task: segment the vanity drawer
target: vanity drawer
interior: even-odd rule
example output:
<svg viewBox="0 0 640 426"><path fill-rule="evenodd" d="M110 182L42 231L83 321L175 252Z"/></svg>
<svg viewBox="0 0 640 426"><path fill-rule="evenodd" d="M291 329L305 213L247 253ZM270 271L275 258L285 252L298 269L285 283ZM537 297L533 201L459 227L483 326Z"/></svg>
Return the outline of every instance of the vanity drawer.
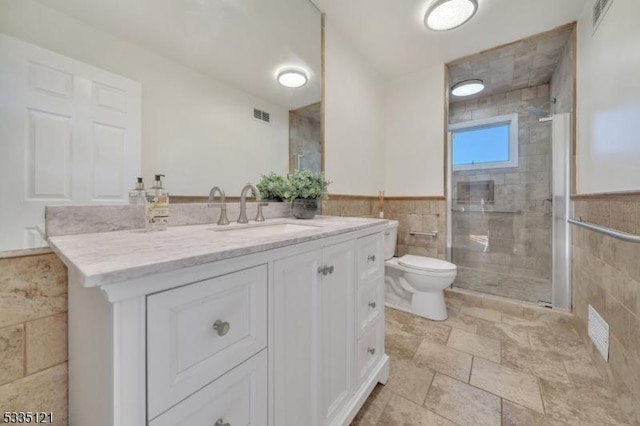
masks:
<svg viewBox="0 0 640 426"><path fill-rule="evenodd" d="M358 367L357 371L358 377L358 383L362 383L369 373L379 360L383 352L383 343L384 343L382 322L380 320L366 332L363 337L358 340L357 349L357 359Z"/></svg>
<svg viewBox="0 0 640 426"><path fill-rule="evenodd" d="M358 239L357 247L358 273L359 284L362 285L368 281L371 277L378 276L382 276L384 271L383 246L383 237L382 233L378 233L364 237Z"/></svg>
<svg viewBox="0 0 640 426"><path fill-rule="evenodd" d="M179 403L168 411L149 423L150 426L188 426L240 425L267 426L267 418L268 391L267 382L267 350L263 351L251 358L185 400Z"/></svg>
<svg viewBox="0 0 640 426"><path fill-rule="evenodd" d="M381 317L384 306L382 278L374 278L365 286L358 288L358 306L357 310L358 330L358 337L360 337L368 328L371 325Z"/></svg>
<svg viewBox="0 0 640 426"><path fill-rule="evenodd" d="M266 347L267 339L267 265L252 268L206 280L152 295L147 297L147 367L148 417L151 419L212 381L243 361Z"/></svg>

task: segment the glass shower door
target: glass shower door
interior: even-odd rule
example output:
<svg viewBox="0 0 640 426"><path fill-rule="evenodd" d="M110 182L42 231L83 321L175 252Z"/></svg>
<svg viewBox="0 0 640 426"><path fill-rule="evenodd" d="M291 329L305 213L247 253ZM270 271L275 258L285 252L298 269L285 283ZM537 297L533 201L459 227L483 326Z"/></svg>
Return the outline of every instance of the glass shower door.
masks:
<svg viewBox="0 0 640 426"><path fill-rule="evenodd" d="M452 286L530 302L552 303L551 271L552 243L551 156L551 126L531 118L519 126L536 126L535 146L528 141L520 140L520 152L518 164L513 167L486 167L476 164L471 168L455 167L455 145L456 131L452 131L450 169L450 251L451 261L458 266L458 274Z"/></svg>

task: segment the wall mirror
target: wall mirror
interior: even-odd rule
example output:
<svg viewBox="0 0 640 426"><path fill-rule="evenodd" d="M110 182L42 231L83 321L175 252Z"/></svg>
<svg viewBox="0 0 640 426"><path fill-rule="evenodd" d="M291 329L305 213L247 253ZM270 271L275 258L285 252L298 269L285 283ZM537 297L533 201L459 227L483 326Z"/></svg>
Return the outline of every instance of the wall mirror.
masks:
<svg viewBox="0 0 640 426"><path fill-rule="evenodd" d="M264 172L286 173L292 167L319 168L322 161L319 141L309 149L308 138L320 138L321 58L321 12L308 0L141 0L119 1L87 0L3 0L0 9L0 85L0 128L9 129L0 139L0 197L5 204L0 215L0 251L38 247L44 244L37 229L42 226L44 204L126 203L126 194L135 184L135 176L142 175L148 188L154 173L164 173L166 186L171 194L192 197L206 196L213 185L222 186L229 196L236 196L247 181L256 182ZM276 77L285 67L306 73L308 83L298 88L282 87ZM114 118L119 108L129 107L138 101L138 124ZM98 77L89 83L55 61L69 59L83 74L85 66ZM76 100L84 95L88 106L54 107L63 100ZM129 152L127 143L137 133L139 141L138 152ZM133 81L132 94L138 91L139 101L129 96L125 85ZM98 104L105 111L91 115L93 104ZM97 179L99 173L116 176L111 180ZM121 88L111 75L125 78ZM89 119L85 128L76 115ZM16 87L24 87L20 93L11 91ZM10 67L21 61L23 68ZM24 52L36 48L34 56ZM101 71L108 74L103 81Z"/></svg>

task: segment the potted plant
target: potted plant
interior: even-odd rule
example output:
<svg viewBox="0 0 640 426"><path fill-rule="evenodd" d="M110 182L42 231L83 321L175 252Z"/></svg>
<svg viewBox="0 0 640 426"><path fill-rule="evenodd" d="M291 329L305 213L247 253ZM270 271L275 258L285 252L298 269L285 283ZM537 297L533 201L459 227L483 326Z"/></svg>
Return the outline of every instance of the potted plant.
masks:
<svg viewBox="0 0 640 426"><path fill-rule="evenodd" d="M315 216L318 206L318 201L326 195L328 187L331 182L327 180L323 172L314 172L304 169L295 171L288 176L288 180L290 185L288 196L286 198L292 200L292 212L294 217L302 219L309 219Z"/></svg>
<svg viewBox="0 0 640 426"><path fill-rule="evenodd" d="M281 202L289 199L291 191L291 186L288 177L285 175L281 175L271 172L266 175L261 175L261 179L256 185L261 194L262 200Z"/></svg>

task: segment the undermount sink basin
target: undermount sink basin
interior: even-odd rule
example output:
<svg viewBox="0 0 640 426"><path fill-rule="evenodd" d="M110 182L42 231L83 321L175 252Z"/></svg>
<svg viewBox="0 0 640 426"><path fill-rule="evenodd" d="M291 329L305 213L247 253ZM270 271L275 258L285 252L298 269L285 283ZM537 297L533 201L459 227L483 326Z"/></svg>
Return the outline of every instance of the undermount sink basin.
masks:
<svg viewBox="0 0 640 426"><path fill-rule="evenodd" d="M320 229L319 226L295 224L291 223L278 223L268 224L238 226L230 228L216 228L214 232L218 232L246 237L255 237L255 238L272 236L296 233L300 232Z"/></svg>

